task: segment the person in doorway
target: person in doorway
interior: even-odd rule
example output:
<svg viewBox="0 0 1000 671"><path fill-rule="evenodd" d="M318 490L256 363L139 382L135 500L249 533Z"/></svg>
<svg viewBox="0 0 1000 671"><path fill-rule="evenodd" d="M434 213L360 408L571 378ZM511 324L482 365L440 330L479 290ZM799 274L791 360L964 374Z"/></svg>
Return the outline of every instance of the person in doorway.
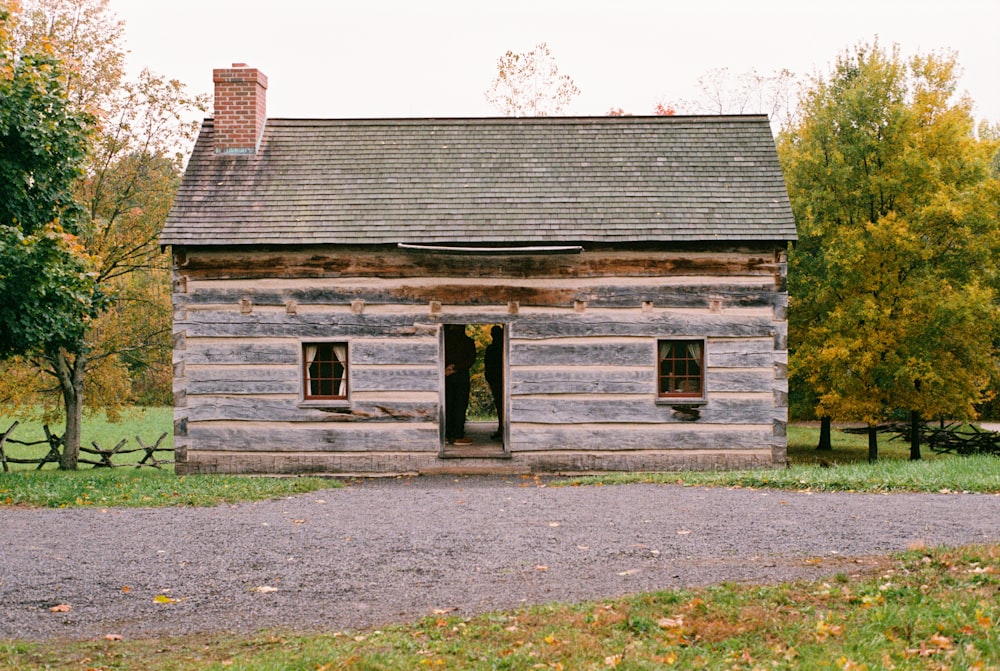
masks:
<svg viewBox="0 0 1000 671"><path fill-rule="evenodd" d="M486 347L484 354L484 375L491 392L498 419L498 429L490 436L494 439L502 438L503 432L503 327L499 325L494 325L491 330L491 344Z"/></svg>
<svg viewBox="0 0 1000 671"><path fill-rule="evenodd" d="M471 444L471 440L465 437L465 425L470 393L470 370L476 360L476 350L474 340L466 334L464 325L448 323L445 327L445 436L448 443L459 445Z"/></svg>

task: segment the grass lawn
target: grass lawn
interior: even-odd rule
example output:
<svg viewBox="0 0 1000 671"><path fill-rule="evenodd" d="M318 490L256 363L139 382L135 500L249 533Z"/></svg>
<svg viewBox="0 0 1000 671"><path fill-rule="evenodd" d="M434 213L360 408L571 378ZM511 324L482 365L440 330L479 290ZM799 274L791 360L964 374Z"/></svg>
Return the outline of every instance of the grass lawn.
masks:
<svg viewBox="0 0 1000 671"><path fill-rule="evenodd" d="M818 439L818 426L790 426L788 433L789 468L730 471L712 471L661 473L628 473L572 478L562 484L589 485L600 484L605 485L638 482L674 483L695 486L723 486L825 491L887 492L891 491L1000 493L1000 458L991 455L959 456L948 454L937 454L925 448L920 461L909 461L909 444L903 441L891 440L884 433L879 436L879 461L873 465L867 462L867 436L845 433L835 429L832 436L833 450L820 452L815 449Z"/></svg>
<svg viewBox="0 0 1000 671"><path fill-rule="evenodd" d="M95 442L101 449L113 449L123 438L128 441L124 449L138 448L137 436L148 446L152 446L164 434L160 447L173 449L173 408L158 407L154 408L133 408L124 412L120 422L111 423L103 415L85 416L82 429L81 445L92 449ZM9 437L19 441L32 443L46 440L45 421L8 416L0 416L0 432L7 431L15 421L19 423ZM49 452L46 444L28 446L8 442L3 445L4 453L9 457L31 459L43 458ZM143 452L116 455L113 464L136 463L144 456ZM64 424L60 421L47 425L51 434L60 435L64 432ZM37 465L10 464L11 469L33 470ZM97 456L81 453L81 459L99 460ZM157 452L157 458L167 460L171 458L169 454ZM57 469L57 464L47 463L42 470Z"/></svg>
<svg viewBox="0 0 1000 671"><path fill-rule="evenodd" d="M337 481L312 477L279 478L215 475L193 476L176 476L170 464L159 469L123 467L114 469L98 468L82 465L80 470L72 472L59 471L56 464L46 464L40 472L35 465L10 464L11 473L0 473L0 505L32 505L49 507L102 506L148 507L176 505L209 505L276 498L320 489L340 486ZM171 408L137 408L126 413L120 423L111 423L101 417L84 418L83 445L97 443L101 448L110 449L125 437L129 440L129 447L138 447L135 437L139 436L147 446L154 444L161 434L167 433L160 446L173 448L173 416ZM38 421L20 421L11 436L26 443L44 440L43 423ZM46 445L25 446L8 442L3 449L8 458L41 458L49 451ZM145 455L139 452L114 456L114 464L137 463ZM0 431L6 431L13 422L12 418L0 417ZM157 452L157 459L172 460L172 454ZM62 425L48 427L52 433L62 433Z"/></svg>

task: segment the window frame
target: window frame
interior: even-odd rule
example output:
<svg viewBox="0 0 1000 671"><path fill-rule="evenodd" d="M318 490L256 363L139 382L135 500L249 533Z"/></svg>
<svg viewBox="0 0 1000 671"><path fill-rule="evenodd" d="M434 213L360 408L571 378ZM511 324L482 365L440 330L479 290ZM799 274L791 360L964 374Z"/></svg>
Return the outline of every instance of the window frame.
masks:
<svg viewBox="0 0 1000 671"><path fill-rule="evenodd" d="M299 385L300 405L306 406L341 407L348 406L350 402L351 385L351 349L349 341L342 339L313 339L300 341L299 346ZM340 364L344 369L342 377L318 378L322 380L338 381L344 388L344 394L324 395L313 395L309 393L310 384L313 380L309 373L309 368L314 362L309 361L307 348L311 346L327 346L343 346L343 360ZM335 364L339 362L335 351L330 361L325 363Z"/></svg>
<svg viewBox="0 0 1000 671"><path fill-rule="evenodd" d="M656 400L657 404L672 405L686 405L705 404L707 397L707 377L706 373L707 349L706 337L670 337L668 338L657 338L655 342L655 380ZM663 369L663 360L660 356L661 347L664 343L690 345L698 345L700 349L700 356L698 363L700 369L698 377L700 388L700 392L661 392L661 385L664 378ZM684 379L694 379L694 375L684 375Z"/></svg>

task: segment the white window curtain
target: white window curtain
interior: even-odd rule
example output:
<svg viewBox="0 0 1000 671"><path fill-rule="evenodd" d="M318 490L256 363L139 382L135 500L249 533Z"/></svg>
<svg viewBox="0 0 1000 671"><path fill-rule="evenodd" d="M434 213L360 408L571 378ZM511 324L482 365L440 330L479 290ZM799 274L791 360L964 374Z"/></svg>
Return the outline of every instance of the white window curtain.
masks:
<svg viewBox="0 0 1000 671"><path fill-rule="evenodd" d="M315 360L318 350L318 345L307 345L305 348L306 369L307 381L307 394L312 395L317 395L318 391L315 381L311 379L312 373L311 367Z"/></svg>
<svg viewBox="0 0 1000 671"><path fill-rule="evenodd" d="M337 392L337 396L346 396L347 392L347 348L346 344L334 344L332 348L334 356L343 367L343 374Z"/></svg>
<svg viewBox="0 0 1000 671"><path fill-rule="evenodd" d="M699 342L692 342L687 345L687 353L689 357L690 357L701 365L702 357L702 344Z"/></svg>

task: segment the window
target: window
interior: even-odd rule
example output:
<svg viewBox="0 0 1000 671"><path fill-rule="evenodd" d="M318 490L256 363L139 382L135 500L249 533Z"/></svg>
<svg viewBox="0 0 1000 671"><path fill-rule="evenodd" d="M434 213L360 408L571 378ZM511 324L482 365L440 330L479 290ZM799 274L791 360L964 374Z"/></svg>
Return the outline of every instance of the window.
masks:
<svg viewBox="0 0 1000 671"><path fill-rule="evenodd" d="M320 342L303 344L304 388L304 400L346 400L348 386L348 360L346 343Z"/></svg>
<svg viewBox="0 0 1000 671"><path fill-rule="evenodd" d="M700 340L659 340L658 345L658 394L659 398L682 399L700 399L704 397L704 343Z"/></svg>

